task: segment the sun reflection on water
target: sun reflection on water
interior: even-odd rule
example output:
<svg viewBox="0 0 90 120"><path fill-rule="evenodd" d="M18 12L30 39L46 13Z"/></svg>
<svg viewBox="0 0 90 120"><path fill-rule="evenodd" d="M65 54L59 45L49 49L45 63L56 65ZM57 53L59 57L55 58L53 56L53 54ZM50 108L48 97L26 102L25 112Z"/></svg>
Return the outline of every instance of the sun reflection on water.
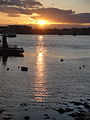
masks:
<svg viewBox="0 0 90 120"><path fill-rule="evenodd" d="M44 37L42 36L44 35L40 35L39 38L39 42L41 39L42 41Z"/></svg>
<svg viewBox="0 0 90 120"><path fill-rule="evenodd" d="M45 100L45 96L49 95L48 94L47 92L47 88L46 84L47 84L45 79L46 77L46 71L45 66L46 68L45 63L45 58L46 50L44 46L43 36L39 36L37 41L38 41L37 45L38 43L36 50L36 71L35 75L36 75L35 79L34 90L35 90L34 95L35 98L34 99L38 102L43 102Z"/></svg>

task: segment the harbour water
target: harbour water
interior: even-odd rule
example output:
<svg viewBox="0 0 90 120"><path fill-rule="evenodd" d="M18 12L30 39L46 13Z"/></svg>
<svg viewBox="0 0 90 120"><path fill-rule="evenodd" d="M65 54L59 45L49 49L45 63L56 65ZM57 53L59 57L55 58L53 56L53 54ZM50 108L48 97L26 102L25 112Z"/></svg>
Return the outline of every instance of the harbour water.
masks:
<svg viewBox="0 0 90 120"><path fill-rule="evenodd" d="M47 104L60 102L65 100L72 99L85 99L90 98L90 36L68 36L48 35L18 35L17 38L11 39L13 38L8 38L8 43L12 44L16 44L23 47L25 51L24 56L25 57L0 57L0 105L8 106L17 105L21 103L47 103ZM21 71L20 67L23 66L28 67L28 72ZM62 58L65 61L61 61ZM9 68L9 70L6 69Z"/></svg>

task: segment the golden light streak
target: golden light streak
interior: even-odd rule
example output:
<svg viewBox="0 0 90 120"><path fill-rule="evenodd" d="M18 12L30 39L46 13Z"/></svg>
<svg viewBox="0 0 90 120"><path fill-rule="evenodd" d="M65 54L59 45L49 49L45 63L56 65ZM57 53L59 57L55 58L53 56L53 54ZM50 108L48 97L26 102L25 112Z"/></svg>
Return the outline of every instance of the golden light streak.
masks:
<svg viewBox="0 0 90 120"><path fill-rule="evenodd" d="M38 41L37 45L38 43L36 50L36 74L34 75L36 75L35 79L34 90L35 91L34 95L34 99L38 102L43 102L45 98L45 96L48 96L46 82L45 77L46 79L46 71L45 66L46 68L45 64L45 60L44 59L46 52L46 50L44 46L42 45L44 45L43 36L39 35L41 36L38 36Z"/></svg>

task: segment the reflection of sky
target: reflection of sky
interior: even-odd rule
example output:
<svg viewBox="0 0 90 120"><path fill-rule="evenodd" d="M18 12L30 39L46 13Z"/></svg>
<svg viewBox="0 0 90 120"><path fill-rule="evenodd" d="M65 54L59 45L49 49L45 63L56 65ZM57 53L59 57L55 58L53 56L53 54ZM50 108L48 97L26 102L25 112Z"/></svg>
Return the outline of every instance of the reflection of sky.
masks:
<svg viewBox="0 0 90 120"><path fill-rule="evenodd" d="M34 86L35 92L34 97L35 95L35 99L37 102L41 102L44 101L44 97L47 96L47 91L45 77L46 79L45 67L45 63L44 59L46 51L45 47L42 45L44 45L43 36L39 36L38 39L38 41L36 51L36 74L34 75L36 75L35 79L35 83Z"/></svg>

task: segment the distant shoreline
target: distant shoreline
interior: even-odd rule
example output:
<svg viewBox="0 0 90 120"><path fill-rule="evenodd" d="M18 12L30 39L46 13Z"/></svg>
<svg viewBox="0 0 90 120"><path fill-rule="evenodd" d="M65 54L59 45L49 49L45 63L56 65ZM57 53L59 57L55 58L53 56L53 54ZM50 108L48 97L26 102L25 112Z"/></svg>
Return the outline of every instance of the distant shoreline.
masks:
<svg viewBox="0 0 90 120"><path fill-rule="evenodd" d="M81 35L90 35L90 27L86 28L75 28L65 29L67 28L59 29L56 28L52 29L47 29L33 28L31 26L19 25L10 25L8 26L1 26L0 29L0 34L5 33L10 33L15 32L17 34L28 34L43 35L61 35L59 36L64 35L74 35L72 36Z"/></svg>
<svg viewBox="0 0 90 120"><path fill-rule="evenodd" d="M59 34L55 34L43 33L16 33L17 35L21 35L19 34L24 35L55 35L62 36L66 35L79 36L79 35L84 36L85 35L86 36L90 36L90 34L79 34L75 35L71 34L65 34L61 35Z"/></svg>

